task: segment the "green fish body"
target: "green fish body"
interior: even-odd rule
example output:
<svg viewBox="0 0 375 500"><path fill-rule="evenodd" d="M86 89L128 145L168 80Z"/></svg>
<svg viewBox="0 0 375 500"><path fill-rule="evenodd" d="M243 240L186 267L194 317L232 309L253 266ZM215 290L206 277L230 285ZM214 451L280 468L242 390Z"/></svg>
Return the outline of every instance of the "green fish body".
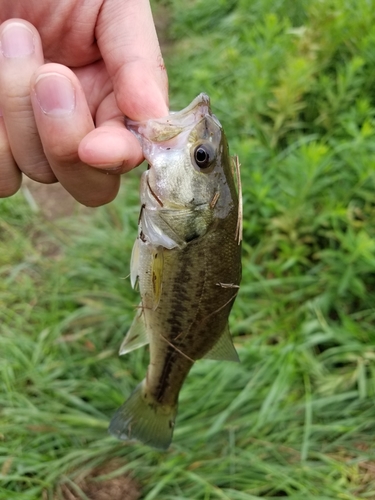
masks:
<svg viewBox="0 0 375 500"><path fill-rule="evenodd" d="M124 354L150 342L150 363L145 378L114 416L109 427L110 433L121 439L137 439L148 445L161 449L167 449L172 439L180 389L194 362L202 358L237 361L238 357L229 334L228 317L238 291L241 275L240 219L239 201L233 174L234 169L223 130L218 120L211 112L208 95L201 94L185 109L162 119L139 123L128 121L127 125L140 139L145 157L149 163L149 169L143 174L141 184L141 210L139 222L139 234L133 249L131 268L132 285L139 284L141 300L135 319L120 349L120 354Z"/></svg>

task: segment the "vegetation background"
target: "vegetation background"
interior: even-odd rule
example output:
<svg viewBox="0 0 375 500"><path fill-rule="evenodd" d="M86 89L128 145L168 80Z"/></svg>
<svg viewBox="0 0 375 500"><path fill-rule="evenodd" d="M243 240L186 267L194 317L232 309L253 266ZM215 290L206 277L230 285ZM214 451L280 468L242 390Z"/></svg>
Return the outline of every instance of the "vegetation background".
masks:
<svg viewBox="0 0 375 500"><path fill-rule="evenodd" d="M211 96L213 109L225 127L232 153L241 156L244 203L243 284L230 321L241 364L197 362L182 390L174 443L164 454L135 443L118 443L106 433L109 418L144 375L148 360L147 348L119 359L117 350L133 316L138 299L127 279L131 249L137 231L139 169L125 177L121 193L114 203L91 212L77 210L73 216L51 221L38 211L27 187L13 198L0 201L0 500L104 499L219 500L281 499L350 500L375 499L375 308L375 2L368 0L153 0L155 15L165 40L165 56L170 78L172 110L184 107L202 90Z"/></svg>

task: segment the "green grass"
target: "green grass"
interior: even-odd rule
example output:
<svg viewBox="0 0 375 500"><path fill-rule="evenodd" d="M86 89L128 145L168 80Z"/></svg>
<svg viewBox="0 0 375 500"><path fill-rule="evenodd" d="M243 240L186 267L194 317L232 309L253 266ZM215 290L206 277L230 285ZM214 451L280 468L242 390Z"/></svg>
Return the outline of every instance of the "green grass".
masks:
<svg viewBox="0 0 375 500"><path fill-rule="evenodd" d="M167 57L173 109L184 107L201 91L209 92L214 110L224 125L232 151L241 157L244 201L243 283L231 317L231 327L242 363L236 364L201 361L195 365L182 391L174 441L169 451L162 454L136 443L122 444L107 436L108 419L144 375L148 361L147 348L119 358L116 352L133 316L138 299L126 278L138 214L138 174L127 175L118 199L89 217L81 215L52 223L31 212L21 193L0 203L0 499L35 500L61 498L63 483L78 491L81 476L115 459L114 475L130 474L137 479L143 500L234 500L269 499L354 500L375 498L375 125L375 3L363 0L256 1L164 0L171 17Z"/></svg>

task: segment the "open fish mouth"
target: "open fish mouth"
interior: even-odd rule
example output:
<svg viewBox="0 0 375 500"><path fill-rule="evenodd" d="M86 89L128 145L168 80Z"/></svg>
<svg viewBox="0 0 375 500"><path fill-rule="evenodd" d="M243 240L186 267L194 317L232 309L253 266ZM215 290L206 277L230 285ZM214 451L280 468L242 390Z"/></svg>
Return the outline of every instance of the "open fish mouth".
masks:
<svg viewBox="0 0 375 500"><path fill-rule="evenodd" d="M125 118L125 124L128 129L135 133L139 140L144 140L159 143L169 141L183 132L191 130L196 125L204 118L209 116L221 127L220 123L215 116L211 112L209 95L201 93L185 108L180 111L172 112L166 117L139 122Z"/></svg>

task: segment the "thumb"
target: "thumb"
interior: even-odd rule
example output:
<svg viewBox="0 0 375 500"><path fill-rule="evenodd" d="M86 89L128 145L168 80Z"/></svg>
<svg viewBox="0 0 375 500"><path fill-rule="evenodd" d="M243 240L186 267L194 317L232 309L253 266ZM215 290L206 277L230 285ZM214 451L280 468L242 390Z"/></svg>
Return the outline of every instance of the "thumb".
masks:
<svg viewBox="0 0 375 500"><path fill-rule="evenodd" d="M135 120L141 120L160 117L168 114L168 84L167 75L160 49L150 6L149 0L104 0L98 19L96 29L97 42L108 71L112 79L118 108L128 117Z"/></svg>

